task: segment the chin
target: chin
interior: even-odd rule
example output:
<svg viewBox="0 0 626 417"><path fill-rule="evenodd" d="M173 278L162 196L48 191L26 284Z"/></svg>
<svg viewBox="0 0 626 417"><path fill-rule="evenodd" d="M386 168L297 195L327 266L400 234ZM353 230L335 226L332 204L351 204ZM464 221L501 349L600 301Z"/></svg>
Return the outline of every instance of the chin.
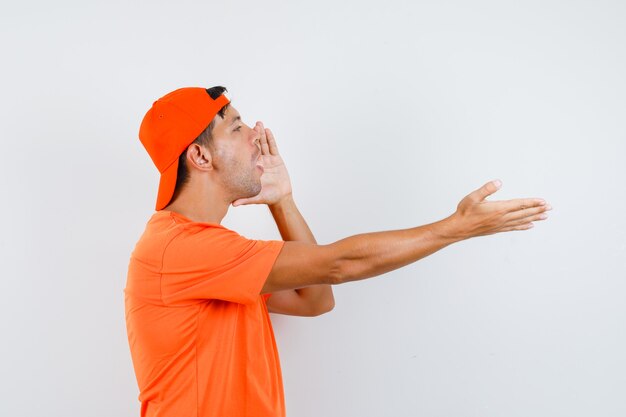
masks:
<svg viewBox="0 0 626 417"><path fill-rule="evenodd" d="M246 188L244 193L245 195L239 198L249 198L253 197L257 195L261 192L262 188L260 181L256 182L254 182L250 184Z"/></svg>
<svg viewBox="0 0 626 417"><path fill-rule="evenodd" d="M257 185L254 189L254 194L253 194L254 196L258 195L261 191L262 190L262 186L260 182L259 181Z"/></svg>

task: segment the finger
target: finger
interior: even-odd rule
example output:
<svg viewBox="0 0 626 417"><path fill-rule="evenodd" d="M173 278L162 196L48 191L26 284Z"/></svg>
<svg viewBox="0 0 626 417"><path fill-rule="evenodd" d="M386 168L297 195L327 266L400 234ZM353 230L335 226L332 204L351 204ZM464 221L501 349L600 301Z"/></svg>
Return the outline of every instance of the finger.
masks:
<svg viewBox="0 0 626 417"><path fill-rule="evenodd" d="M263 155L262 138L260 133L260 129L259 122L257 122L254 127L253 129L258 135L258 141L261 148L261 152Z"/></svg>
<svg viewBox="0 0 626 417"><path fill-rule="evenodd" d="M235 207L243 205L249 204L249 201L246 199L240 199L242 200L238 200L232 203L233 207Z"/></svg>
<svg viewBox="0 0 626 417"><path fill-rule="evenodd" d="M269 155L269 148L267 143L267 139L264 127L262 123L263 122L258 121L256 127L255 125L255 129L258 126L261 135L260 138L261 150L263 155Z"/></svg>
<svg viewBox="0 0 626 417"><path fill-rule="evenodd" d="M487 183L480 188L474 191L468 195L469 198L477 202L483 201L485 198L494 193L500 188L502 184L500 180L495 180Z"/></svg>
<svg viewBox="0 0 626 417"><path fill-rule="evenodd" d="M273 155L278 155L279 153L275 139L274 135L273 134L269 128L267 128L266 131L267 140L269 147L270 153Z"/></svg>
<svg viewBox="0 0 626 417"><path fill-rule="evenodd" d="M550 205L541 205L518 210L516 211L506 213L503 217L505 221L514 221L526 218L532 216L540 214L546 214L546 212L552 209Z"/></svg>
<svg viewBox="0 0 626 417"><path fill-rule="evenodd" d="M258 197L254 197L250 198L238 199L231 204L235 207L243 205L252 204L257 204L259 200L259 198Z"/></svg>
<svg viewBox="0 0 626 417"><path fill-rule="evenodd" d="M497 202L501 205L501 209L506 212L522 211L529 208L542 207L550 207L543 199L539 198L525 198L523 199L517 199L501 201Z"/></svg>
<svg viewBox="0 0 626 417"><path fill-rule="evenodd" d="M262 122L259 121L255 127L260 133L260 139L261 151L263 155L269 155L269 148L267 144L267 140L264 127L263 126Z"/></svg>
<svg viewBox="0 0 626 417"><path fill-rule="evenodd" d="M533 223L526 223L526 224L515 226L506 227L499 230L497 231L499 232L518 231L533 229L534 225Z"/></svg>
<svg viewBox="0 0 626 417"><path fill-rule="evenodd" d="M544 213L540 213L542 214L536 214L532 216L517 220L512 220L508 222L505 223L504 227L514 227L521 226L530 222L542 221L547 219L547 215Z"/></svg>

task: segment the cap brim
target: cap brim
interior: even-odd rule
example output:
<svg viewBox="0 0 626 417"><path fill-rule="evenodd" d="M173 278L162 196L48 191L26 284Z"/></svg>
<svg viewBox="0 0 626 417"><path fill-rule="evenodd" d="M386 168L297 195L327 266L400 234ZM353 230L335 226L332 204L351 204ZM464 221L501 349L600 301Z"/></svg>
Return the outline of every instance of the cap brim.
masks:
<svg viewBox="0 0 626 417"><path fill-rule="evenodd" d="M178 167L178 157L161 175L160 180L157 199L156 206L157 211L162 209L167 206L171 199L174 193L176 184Z"/></svg>

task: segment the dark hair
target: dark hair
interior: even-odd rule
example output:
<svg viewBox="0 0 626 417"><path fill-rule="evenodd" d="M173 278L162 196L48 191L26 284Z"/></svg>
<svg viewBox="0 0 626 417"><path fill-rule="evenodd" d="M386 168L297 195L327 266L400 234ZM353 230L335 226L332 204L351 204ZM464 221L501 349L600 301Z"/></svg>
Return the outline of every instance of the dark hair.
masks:
<svg viewBox="0 0 626 417"><path fill-rule="evenodd" d="M179 194L189 179L189 171L187 167L186 159L187 147L181 154L179 157L178 166L177 177L175 189L173 196L170 202L174 200ZM215 123L215 117L205 129L189 146L196 144L207 147L212 144L212 133ZM212 99L216 99L226 91L228 91L224 86L214 86L206 90ZM228 102L217 114L223 119L225 112L229 105Z"/></svg>

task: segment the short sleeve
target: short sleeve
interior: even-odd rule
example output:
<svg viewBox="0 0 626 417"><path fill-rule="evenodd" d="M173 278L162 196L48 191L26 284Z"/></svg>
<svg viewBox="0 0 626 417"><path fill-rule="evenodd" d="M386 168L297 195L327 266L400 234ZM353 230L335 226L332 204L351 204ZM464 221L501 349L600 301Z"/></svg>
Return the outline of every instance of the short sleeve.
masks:
<svg viewBox="0 0 626 417"><path fill-rule="evenodd" d="M284 244L284 241L272 240L254 240L248 239L229 229L222 227L185 228L171 240L164 251L161 278L161 295L163 303L167 305L185 305L207 299L216 299L243 304L249 304L257 301L264 284Z"/></svg>

